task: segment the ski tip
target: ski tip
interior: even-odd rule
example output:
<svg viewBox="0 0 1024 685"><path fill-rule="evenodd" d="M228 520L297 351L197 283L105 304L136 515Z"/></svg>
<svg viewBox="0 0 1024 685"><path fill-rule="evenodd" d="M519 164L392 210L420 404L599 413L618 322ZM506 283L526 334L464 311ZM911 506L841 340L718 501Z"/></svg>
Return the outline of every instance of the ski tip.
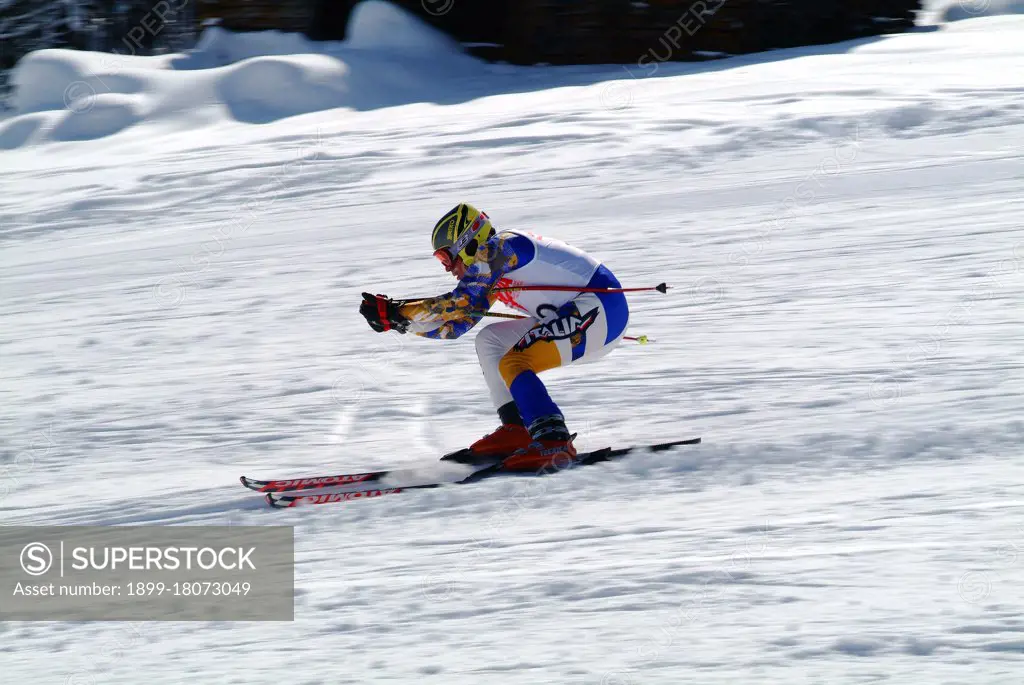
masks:
<svg viewBox="0 0 1024 685"><path fill-rule="evenodd" d="M655 452L667 450L677 446L700 444L702 440L699 436L695 438L693 438L675 441L650 446L650 450Z"/></svg>
<svg viewBox="0 0 1024 685"><path fill-rule="evenodd" d="M469 448L463 448L459 450L445 454L444 456L440 457L440 461L450 461L458 463L464 463L463 460L472 458L473 454Z"/></svg>
<svg viewBox="0 0 1024 685"><path fill-rule="evenodd" d="M264 482L251 479L245 476L240 476L239 479L240 483L245 487L249 489L257 491L261 491L265 484Z"/></svg>
<svg viewBox="0 0 1024 685"><path fill-rule="evenodd" d="M655 289L659 292L663 293L667 293L667 289L668 289L667 283L663 282L655 287Z"/></svg>
<svg viewBox="0 0 1024 685"><path fill-rule="evenodd" d="M265 495L265 499L269 506L276 509L284 508L286 506L273 497L273 493L268 493Z"/></svg>
<svg viewBox="0 0 1024 685"><path fill-rule="evenodd" d="M462 449L445 455L439 460L470 466L488 466L493 464L497 461L500 461L505 457L496 455L487 455L475 454L467 448Z"/></svg>

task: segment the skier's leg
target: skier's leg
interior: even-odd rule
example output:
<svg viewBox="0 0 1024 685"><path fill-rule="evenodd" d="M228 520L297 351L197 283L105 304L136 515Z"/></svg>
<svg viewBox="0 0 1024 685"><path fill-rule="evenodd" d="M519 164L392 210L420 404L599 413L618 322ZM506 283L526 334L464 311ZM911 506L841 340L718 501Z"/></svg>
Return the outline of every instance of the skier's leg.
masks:
<svg viewBox="0 0 1024 685"><path fill-rule="evenodd" d="M628 309L623 294L584 293L560 308L554 318L532 327L516 345L505 353L499 364L499 370L527 425L540 416L560 413L537 374L552 368L595 361L605 356L618 346L624 336L628 322Z"/></svg>
<svg viewBox="0 0 1024 685"><path fill-rule="evenodd" d="M513 398L499 368L502 359L517 342L532 328L539 322L531 317L523 319L505 321L486 326L476 336L475 345L478 358L494 407L500 412L507 405L513 402Z"/></svg>
<svg viewBox="0 0 1024 685"><path fill-rule="evenodd" d="M507 386L509 394L518 408L524 424L528 427L541 416L560 414L558 407L551 398L545 386L537 374L563 365L563 358L555 342L550 340L538 340L522 350L512 349L506 352L500 361L499 368L503 382Z"/></svg>
<svg viewBox="0 0 1024 685"><path fill-rule="evenodd" d="M575 456L563 416L537 374L551 368L596 360L606 355L620 343L628 322L628 307L622 294L583 294L559 309L556 317L532 329L502 358L499 369L534 440L546 447L533 449L506 461L506 468L530 470L541 468L550 460L548 453L563 445L562 455Z"/></svg>
<svg viewBox="0 0 1024 685"><path fill-rule="evenodd" d="M529 444L532 439L525 427L519 411L499 368L502 357L534 326L538 323L536 319L528 318L520 320L511 320L486 326L477 334L475 342L478 358L495 408L501 421L501 426L495 431L472 444L469 449L476 454L486 455L493 454L505 456Z"/></svg>

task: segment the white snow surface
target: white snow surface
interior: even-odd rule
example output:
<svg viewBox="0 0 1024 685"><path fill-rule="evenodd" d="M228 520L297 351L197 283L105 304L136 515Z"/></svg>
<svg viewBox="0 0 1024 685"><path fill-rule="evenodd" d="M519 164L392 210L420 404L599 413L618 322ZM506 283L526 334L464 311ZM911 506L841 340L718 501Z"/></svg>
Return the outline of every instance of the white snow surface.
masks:
<svg viewBox="0 0 1024 685"><path fill-rule="evenodd" d="M1024 17L967 19L935 30L630 74L620 67L555 69L484 66L424 35L417 57L384 47L335 45L347 58L282 45L254 55L216 33L196 54L120 59L99 75L108 90L63 101L65 89L109 56L44 51L24 61L21 112L0 124L0 373L0 516L5 524L295 525L297 619L291 623L0 623L5 683L590 683L594 685L702 683L1019 683L1024 672L1024 347L1024 158ZM670 294L631 296L632 328L655 342L623 347L601 363L545 374L583 449L703 436L704 444L539 478L504 479L338 505L275 512L237 484L238 475L292 477L396 466L431 471L437 454L463 446L495 426L469 336L453 343L371 333L356 311L363 289L404 297L441 293L452 284L430 256L427 233L438 216L462 199L486 209L499 226L556 235L603 258L627 286L670 282Z"/></svg>
<svg viewBox="0 0 1024 685"><path fill-rule="evenodd" d="M1024 0L925 0L922 14L924 19L935 23L971 19L980 17L1013 14L1024 14Z"/></svg>

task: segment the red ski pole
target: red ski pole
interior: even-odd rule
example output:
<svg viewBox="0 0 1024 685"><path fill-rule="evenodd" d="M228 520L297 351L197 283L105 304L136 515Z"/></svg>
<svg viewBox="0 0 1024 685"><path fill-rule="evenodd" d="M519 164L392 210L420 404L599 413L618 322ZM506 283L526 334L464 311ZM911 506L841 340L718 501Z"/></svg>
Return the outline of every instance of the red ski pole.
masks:
<svg viewBox="0 0 1024 685"><path fill-rule="evenodd" d="M656 286L648 287L624 288L593 288L557 285L526 285L494 288L489 292L535 291L552 291L594 293L618 293L652 291L667 293L669 286L665 283L661 283ZM416 297L409 299L393 299L394 303L403 304L414 301Z"/></svg>
<svg viewBox="0 0 1024 685"><path fill-rule="evenodd" d="M662 283L656 286L650 287L624 288L595 288L579 287L559 285L526 285L495 288L490 292L527 291L557 291L591 293L619 293L649 291L657 291L662 293L666 293L669 287L666 283Z"/></svg>

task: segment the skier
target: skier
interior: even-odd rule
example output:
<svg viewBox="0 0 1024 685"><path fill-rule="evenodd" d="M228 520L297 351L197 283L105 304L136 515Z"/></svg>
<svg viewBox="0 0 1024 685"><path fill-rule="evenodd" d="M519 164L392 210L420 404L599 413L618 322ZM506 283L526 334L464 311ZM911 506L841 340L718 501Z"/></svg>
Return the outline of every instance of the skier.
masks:
<svg viewBox="0 0 1024 685"><path fill-rule="evenodd" d="M537 470L570 460L577 455L562 413L536 374L571 363L593 361L607 354L622 341L629 315L625 296L619 292L584 292L569 290L514 290L519 286L559 286L586 289L616 289L622 287L610 270L594 257L563 242L522 231L496 231L486 214L463 202L446 214L434 227L432 237L434 255L459 282L453 291L438 297L409 301L364 293L360 311L374 331L413 332L424 337L440 339L458 338L474 327L497 300L524 313L526 317L485 326L476 336L476 350L483 373L502 426L470 446L473 455L504 457L503 467L519 471Z"/></svg>

